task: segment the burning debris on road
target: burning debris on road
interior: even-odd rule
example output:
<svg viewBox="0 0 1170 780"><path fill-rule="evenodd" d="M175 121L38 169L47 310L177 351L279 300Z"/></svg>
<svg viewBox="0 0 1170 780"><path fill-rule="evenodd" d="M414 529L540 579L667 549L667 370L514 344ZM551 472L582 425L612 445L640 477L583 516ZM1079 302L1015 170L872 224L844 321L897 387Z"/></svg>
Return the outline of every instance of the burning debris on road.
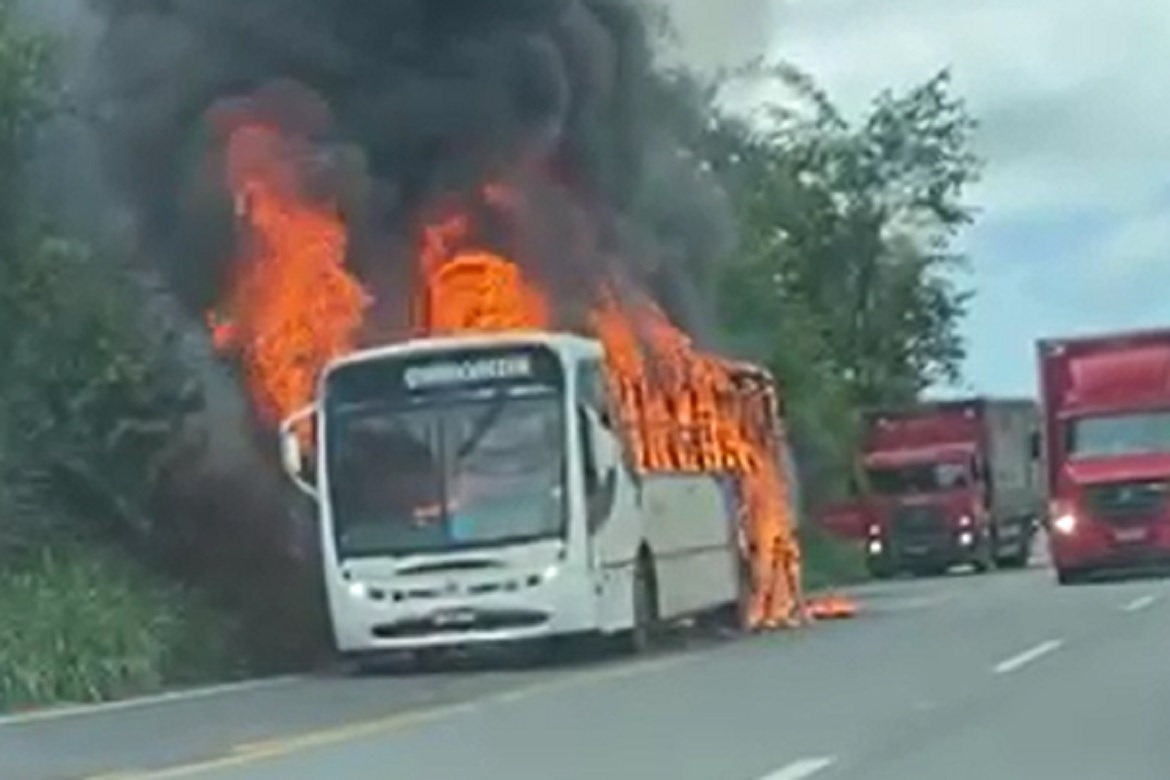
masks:
<svg viewBox="0 0 1170 780"><path fill-rule="evenodd" d="M798 557L778 449L775 387L696 345L715 264L726 252L727 225L716 189L683 165L654 106L661 96L640 11L632 2L617 0L100 0L108 27L102 55L114 102L106 135L112 173L136 211L145 247L166 260L172 282L194 315L206 317L218 348L239 356L259 418L271 425L311 399L316 377L326 362L353 349L427 333L535 328L580 331L600 338L608 350L611 387L639 466L646 471L730 471L738 476L755 587L745 620L753 629L789 624L803 616ZM646 174L666 158L677 167L677 182ZM653 224L675 226L676 235L655 235Z"/></svg>

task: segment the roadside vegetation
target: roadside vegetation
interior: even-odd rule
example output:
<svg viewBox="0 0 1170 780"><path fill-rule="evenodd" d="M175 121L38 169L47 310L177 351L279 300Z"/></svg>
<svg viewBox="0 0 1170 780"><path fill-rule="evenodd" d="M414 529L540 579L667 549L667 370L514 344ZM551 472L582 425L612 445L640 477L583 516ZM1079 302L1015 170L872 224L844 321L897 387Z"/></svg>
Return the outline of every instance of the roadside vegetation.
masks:
<svg viewBox="0 0 1170 780"><path fill-rule="evenodd" d="M18 28L9 0L0 0L0 613L0 711L64 701L97 700L310 663L319 651L319 606L311 565L274 530L294 511L256 486L272 484L271 474L251 475L247 492L225 478L186 473L192 423L207 405L173 333L149 320L140 283L108 249L68 237L31 193L28 161L56 101L52 43ZM750 69L710 84L684 72L662 73L659 93L678 134L722 182L734 214L740 246L719 280L726 329L746 355L767 363L780 380L803 481L807 517L802 531L810 586L821 587L861 577L860 556L813 526L817 508L848 493L856 411L867 404L908 402L933 383L957 380L964 349L958 331L968 296L960 281L964 261L950 242L972 215L961 196L979 168L968 147L973 124L943 72L906 93L878 95L866 115L848 122L807 75L788 66ZM722 110L717 97L731 78L750 80L772 98L751 121Z"/></svg>

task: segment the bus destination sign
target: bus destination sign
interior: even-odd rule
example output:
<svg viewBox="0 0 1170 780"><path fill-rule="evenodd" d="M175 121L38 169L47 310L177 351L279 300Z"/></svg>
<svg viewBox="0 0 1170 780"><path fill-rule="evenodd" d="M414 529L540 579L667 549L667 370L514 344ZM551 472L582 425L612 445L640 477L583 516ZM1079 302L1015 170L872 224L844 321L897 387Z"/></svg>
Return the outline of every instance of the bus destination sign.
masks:
<svg viewBox="0 0 1170 780"><path fill-rule="evenodd" d="M442 362L410 367L404 371L403 382L407 389L412 391L485 382L533 378L535 374L530 355L507 355L453 362Z"/></svg>

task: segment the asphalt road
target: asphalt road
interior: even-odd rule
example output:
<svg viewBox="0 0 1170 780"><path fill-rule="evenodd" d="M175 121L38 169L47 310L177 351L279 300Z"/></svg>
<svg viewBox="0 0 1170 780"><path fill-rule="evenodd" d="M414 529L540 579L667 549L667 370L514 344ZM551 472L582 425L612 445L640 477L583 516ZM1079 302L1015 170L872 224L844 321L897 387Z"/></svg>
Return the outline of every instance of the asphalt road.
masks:
<svg viewBox="0 0 1170 780"><path fill-rule="evenodd" d="M888 583L860 590L864 614L853 621L821 624L810 630L697 647L640 660L528 672L470 672L413 677L295 679L26 720L0 720L0 779L55 780L62 778L197 778L209 780L603 780L940 780L1100 780L1165 780L1170 774L1170 583L1154 579L1059 589L1045 570Z"/></svg>

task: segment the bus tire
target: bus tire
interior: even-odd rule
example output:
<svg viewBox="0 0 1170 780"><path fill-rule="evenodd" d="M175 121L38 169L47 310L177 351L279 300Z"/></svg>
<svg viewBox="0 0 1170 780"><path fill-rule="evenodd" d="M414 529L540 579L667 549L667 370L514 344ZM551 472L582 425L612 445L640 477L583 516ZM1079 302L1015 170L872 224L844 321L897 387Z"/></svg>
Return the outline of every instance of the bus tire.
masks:
<svg viewBox="0 0 1170 780"><path fill-rule="evenodd" d="M385 659L380 657L362 653L340 653L337 658L337 670L344 677L363 677L379 675L385 671Z"/></svg>
<svg viewBox="0 0 1170 780"><path fill-rule="evenodd" d="M644 547L639 554L635 563L632 588L632 597L633 625L628 636L628 650L634 654L642 654L651 649L654 643L659 620L659 606L656 580L652 556Z"/></svg>

